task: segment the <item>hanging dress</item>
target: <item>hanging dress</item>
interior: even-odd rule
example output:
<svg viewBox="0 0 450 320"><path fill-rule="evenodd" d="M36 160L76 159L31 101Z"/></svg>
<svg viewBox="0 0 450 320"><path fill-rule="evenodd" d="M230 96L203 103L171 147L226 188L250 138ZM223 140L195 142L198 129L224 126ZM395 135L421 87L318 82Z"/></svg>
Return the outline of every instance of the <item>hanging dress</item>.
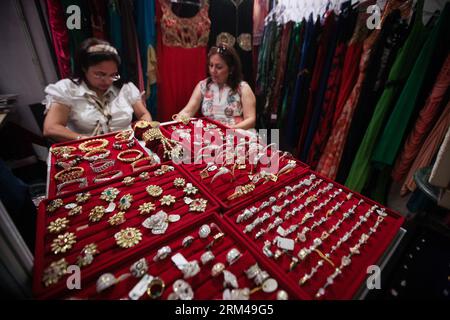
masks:
<svg viewBox="0 0 450 320"><path fill-rule="evenodd" d="M160 6L157 6L157 22L160 27L157 34L158 42L157 46L158 68L158 96L157 119L160 121L167 121L171 120L172 115L180 111L188 102L197 83L206 77L206 50L210 29L210 20L208 16L208 10L209 6L207 1L202 0L201 5L196 15L190 18L183 18L174 14L171 7L171 2L167 0L159 0Z"/></svg>

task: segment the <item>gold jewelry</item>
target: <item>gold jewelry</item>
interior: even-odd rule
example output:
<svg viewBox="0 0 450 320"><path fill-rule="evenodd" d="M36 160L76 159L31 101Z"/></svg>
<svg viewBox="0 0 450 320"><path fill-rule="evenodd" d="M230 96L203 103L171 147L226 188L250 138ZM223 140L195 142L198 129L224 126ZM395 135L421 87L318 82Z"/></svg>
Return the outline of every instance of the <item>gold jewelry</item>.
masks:
<svg viewBox="0 0 450 320"><path fill-rule="evenodd" d="M101 193L100 199L110 202L114 201L120 191L116 188L110 187L106 189Z"/></svg>
<svg viewBox="0 0 450 320"><path fill-rule="evenodd" d="M121 176L122 174L123 176L123 172L119 170L113 170L115 171L111 171L100 174L96 176L93 180L94 183L98 183L108 181Z"/></svg>
<svg viewBox="0 0 450 320"><path fill-rule="evenodd" d="M110 150L104 149L95 149L90 151L89 151L84 155L83 159L88 161L91 162L99 160L106 158L111 154Z"/></svg>
<svg viewBox="0 0 450 320"><path fill-rule="evenodd" d="M174 186L178 188L180 187L184 187L186 182L185 183L185 179L183 178L178 178L174 179Z"/></svg>
<svg viewBox="0 0 450 320"><path fill-rule="evenodd" d="M174 167L173 166L165 165L161 165L161 168L156 170L155 171L155 175L158 176L159 176L171 171L174 171Z"/></svg>
<svg viewBox="0 0 450 320"><path fill-rule="evenodd" d="M184 191L186 195L195 195L198 191L198 189L191 184L193 183L187 183L184 189L182 190Z"/></svg>
<svg viewBox="0 0 450 320"><path fill-rule="evenodd" d="M133 162L137 160L143 156L143 152L139 150L135 149L130 149L121 152L117 155L117 159L123 162L128 163ZM125 155L131 154L134 153L138 155L134 157L122 157Z"/></svg>
<svg viewBox="0 0 450 320"><path fill-rule="evenodd" d="M165 288L165 284L163 280L162 279L158 277L154 277L150 282L148 285L147 292L148 296L152 299L156 299L162 296L163 293Z"/></svg>
<svg viewBox="0 0 450 320"><path fill-rule="evenodd" d="M155 160L155 158L153 157L143 157L145 158L141 158L133 162L132 162L131 166L133 170L133 172L137 171L137 170L150 168L158 164ZM145 165L139 166L137 166L138 164L142 162L142 163L146 161L150 162L149 163Z"/></svg>
<svg viewBox="0 0 450 320"><path fill-rule="evenodd" d="M130 227L123 229L115 234L114 237L116 241L117 245L123 248L130 248L138 244L142 239L142 234L138 229Z"/></svg>
<svg viewBox="0 0 450 320"><path fill-rule="evenodd" d="M53 155L58 156L62 155L62 156L66 155L66 156L71 154L71 152L76 150L76 147L70 146L60 146L58 147L52 147L51 146L50 151Z"/></svg>
<svg viewBox="0 0 450 320"><path fill-rule="evenodd" d="M64 253L72 248L73 244L77 243L76 242L76 237L74 233L70 233L68 232L61 235L59 235L52 241L51 248L54 254L63 253Z"/></svg>
<svg viewBox="0 0 450 320"><path fill-rule="evenodd" d="M188 125L191 120L191 118L189 116L181 114L176 114L172 115L172 120L183 123L184 125Z"/></svg>
<svg viewBox="0 0 450 320"><path fill-rule="evenodd" d="M207 204L208 201L206 199L198 198L199 199L194 199L189 205L189 211L200 212L205 212Z"/></svg>
<svg viewBox="0 0 450 320"><path fill-rule="evenodd" d="M92 222L96 222L100 221L103 216L105 212L105 208L102 206L96 206L90 211L89 216L89 220Z"/></svg>
<svg viewBox="0 0 450 320"><path fill-rule="evenodd" d="M100 159L96 161L89 164L93 172L98 173L99 173L106 170L107 169L114 166L115 162L115 160L113 159Z"/></svg>
<svg viewBox="0 0 450 320"><path fill-rule="evenodd" d="M133 197L131 194L127 194L123 196L122 196L120 200L119 199L119 203L118 207L122 210L128 210L131 206L131 202L133 201Z"/></svg>
<svg viewBox="0 0 450 320"><path fill-rule="evenodd" d="M235 188L235 192L227 197L228 200L232 200L236 198L240 197L253 191L254 191L255 187L256 186L252 183L242 186L238 186Z"/></svg>
<svg viewBox="0 0 450 320"><path fill-rule="evenodd" d="M51 201L49 201L51 202L47 205L46 210L48 213L52 213L57 210L57 209L63 205L63 200L61 199L55 199Z"/></svg>
<svg viewBox="0 0 450 320"><path fill-rule="evenodd" d="M47 228L50 233L58 233L68 228L69 219L68 221L68 219L64 217L65 218L58 218L55 220L49 223L49 225Z"/></svg>
<svg viewBox="0 0 450 320"><path fill-rule="evenodd" d="M79 178L83 175L84 171L84 168L80 167L74 167L66 169L65 169L57 173L54 177L54 179L63 182L65 182Z"/></svg>
<svg viewBox="0 0 450 320"><path fill-rule="evenodd" d="M130 176L126 176L128 177L125 177L122 181L123 184L127 186L131 186L135 181L135 178Z"/></svg>
<svg viewBox="0 0 450 320"><path fill-rule="evenodd" d="M146 187L146 191L149 195L153 197L157 197L161 195L163 191L163 190L160 186L154 185L150 185Z"/></svg>
<svg viewBox="0 0 450 320"><path fill-rule="evenodd" d="M139 129L144 129L150 126L152 124L148 121L144 120L140 120L135 123L133 128L134 130Z"/></svg>
<svg viewBox="0 0 450 320"><path fill-rule="evenodd" d="M125 220L124 212L119 212L115 214L108 219L108 223L112 226L120 225L120 224L124 223L126 219Z"/></svg>
<svg viewBox="0 0 450 320"><path fill-rule="evenodd" d="M150 213L150 212L155 210L155 205L151 202L147 202L141 205L140 205L138 210L141 215Z"/></svg>
<svg viewBox="0 0 450 320"><path fill-rule="evenodd" d="M160 200L161 205L164 205L169 206L173 203L175 203L176 199L173 195L167 195L163 196Z"/></svg>
<svg viewBox="0 0 450 320"><path fill-rule="evenodd" d="M79 203L84 203L90 199L91 195L89 192L85 192L87 193L78 193L76 196L76 202Z"/></svg>
<svg viewBox="0 0 450 320"><path fill-rule="evenodd" d="M149 179L149 173L146 171L143 172L139 174L140 179L144 181Z"/></svg>
<svg viewBox="0 0 450 320"><path fill-rule="evenodd" d="M52 262L49 267L47 267L44 271L42 280L44 284L45 287L55 284L59 281L61 277L65 275L67 272L68 264L64 257L60 259L60 260Z"/></svg>
<svg viewBox="0 0 450 320"><path fill-rule="evenodd" d="M81 267L83 267L89 265L93 262L94 255L98 254L99 252L96 243L92 243L87 245L81 250L81 255L77 257L77 265Z"/></svg>
<svg viewBox="0 0 450 320"><path fill-rule="evenodd" d="M315 252L323 259L328 262L331 266L335 268L335 264L327 257L318 249L314 249Z"/></svg>
<svg viewBox="0 0 450 320"><path fill-rule="evenodd" d="M109 143L109 141L105 139L91 139L93 140L89 140L82 143L78 146L78 149L84 152L93 151L91 150L100 149L104 149Z"/></svg>
<svg viewBox="0 0 450 320"><path fill-rule="evenodd" d="M71 216L72 216L76 215L81 214L82 210L82 207L81 206L77 206L73 208L69 211L68 215Z"/></svg>
<svg viewBox="0 0 450 320"><path fill-rule="evenodd" d="M134 131L132 129L129 129L121 131L115 135L115 139L120 141L123 140L128 140L132 139L133 135L134 135Z"/></svg>

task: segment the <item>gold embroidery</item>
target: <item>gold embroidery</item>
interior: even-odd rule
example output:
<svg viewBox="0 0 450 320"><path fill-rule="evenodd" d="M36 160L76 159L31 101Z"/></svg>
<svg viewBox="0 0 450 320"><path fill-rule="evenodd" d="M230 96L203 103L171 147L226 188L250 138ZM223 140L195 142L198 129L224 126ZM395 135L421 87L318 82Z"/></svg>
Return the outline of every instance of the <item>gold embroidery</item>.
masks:
<svg viewBox="0 0 450 320"><path fill-rule="evenodd" d="M195 16L191 18L183 18L176 15L172 12L170 2L166 2L165 0L160 0L161 6L163 13L161 20L162 38L164 45L187 48L206 46L208 42L211 22L208 16L208 11L209 5L206 0Z"/></svg>
<svg viewBox="0 0 450 320"><path fill-rule="evenodd" d="M243 33L239 35L237 39L239 46L245 51L251 51L252 49L251 33Z"/></svg>
<svg viewBox="0 0 450 320"><path fill-rule="evenodd" d="M218 46L221 44L225 44L228 46L233 47L235 43L236 40L234 36L227 32L223 32L219 34L216 39L216 45Z"/></svg>

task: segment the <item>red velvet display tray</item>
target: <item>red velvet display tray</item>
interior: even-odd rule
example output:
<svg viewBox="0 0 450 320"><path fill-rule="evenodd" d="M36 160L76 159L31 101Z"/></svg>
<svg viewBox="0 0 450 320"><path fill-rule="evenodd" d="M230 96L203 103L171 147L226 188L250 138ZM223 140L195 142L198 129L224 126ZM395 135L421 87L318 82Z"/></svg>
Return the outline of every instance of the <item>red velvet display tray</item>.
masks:
<svg viewBox="0 0 450 320"><path fill-rule="evenodd" d="M211 273L212 267L219 262L225 264L225 269L236 276L240 288L247 288L251 289L257 287L253 280L248 279L245 272L248 268L256 263L272 277L277 280L278 287L275 291L270 293L259 290L250 295L250 299L276 299L279 290L286 290L290 299L296 299L295 292L285 283L285 279L278 278L270 270L266 269L267 264L248 250L247 246L231 227L220 217L213 212L200 217L176 233L163 235L156 241L148 243L133 254L113 264L109 263L103 270L83 279L81 291L64 292L64 298L97 300L98 299L129 299L129 293L141 278L130 276L104 291L97 292L96 280L105 272L110 273L117 278L130 272L130 267L138 260L145 258L148 265L147 273L163 280L165 287L163 294L158 299L165 300L174 292L173 283L180 278L189 283L193 291L195 300L211 300L222 299L224 287L224 278L223 273L213 277ZM201 270L192 277L185 279L182 271L177 268L171 257L179 252L189 261L197 260ZM203 265L200 258L212 241L214 236L220 232L224 233L224 237L220 240L215 242L210 248L215 258ZM157 251L164 246L171 247L171 253L162 260L154 261ZM231 248L237 248L242 255L230 265L227 260L227 254ZM199 238L199 228L205 224L210 225L211 233L205 238ZM183 240L187 236L192 236L194 239L190 246L186 247L182 246ZM139 299L143 300L150 300L149 296L145 292Z"/></svg>
<svg viewBox="0 0 450 320"><path fill-rule="evenodd" d="M147 153L138 142L135 138L133 138L134 144L131 148L123 144L122 150L113 149L113 144L116 140L115 137L118 132L114 132L103 135L96 136L85 139L66 142L52 145L52 148L63 147L65 146L70 147L76 147L77 149L70 154L83 156L86 153L77 148L79 145L84 142L95 139L107 139L108 145L104 148L110 151L109 155L106 159L114 160L114 165L99 173L94 172L90 166L90 162L84 159L74 166L80 167L84 169L83 175L87 180L88 187L96 184L93 180L98 175L108 171L119 170L123 173L122 178L133 172L133 169L130 163L123 162L117 159L117 155L124 150L133 149L138 150L143 153L142 157L148 157ZM48 193L48 198L57 195L57 185L61 183L55 180L54 175L63 170L55 165L57 160L69 161L72 159L65 160L50 153L50 163ZM73 191L84 189L86 187L80 187L78 183L74 184L70 184L61 189L61 194ZM125 156L128 157L134 156L133 154Z"/></svg>
<svg viewBox="0 0 450 320"><path fill-rule="evenodd" d="M359 194L355 193L347 198L351 191L343 186L310 171L296 176L295 180L285 184L292 189L284 187L272 191L270 195L256 199L252 204L240 209L234 209L225 213L225 219L237 229L246 240L245 242L260 254L264 254L263 249L266 240L272 244L267 247L274 256L278 248L280 255L277 259L273 257L267 259L273 270L278 270L280 275L293 286L300 298L305 299L351 299L366 280L369 275L368 267L376 264L396 235L404 220L402 216L390 210ZM379 212L385 216L374 233L359 248L360 254L350 254L350 248L355 247L364 232L367 236L380 216ZM264 202L269 202L271 196L273 202L265 208L255 212L248 220L237 223L237 218L252 207L259 209ZM285 251L277 247L275 236L295 240L294 249ZM313 185L299 185L298 189L293 191L292 187L300 182L309 178L313 173L316 177L312 182L322 180L314 189L310 189ZM269 213L269 218L247 233L243 231L258 217L263 217L265 213ZM344 256L350 257L351 263L341 269L342 273L333 278L328 279L341 264ZM358 227L357 225L360 220L375 204L381 211L374 210ZM312 249L303 260L298 259L298 254L301 249ZM268 230L268 226L274 222L277 217L282 218L280 234L277 224L273 224L272 230ZM287 213L303 204L304 208L300 209L288 219L285 219ZM306 274L310 275L315 266L317 271L300 286L300 281ZM282 232L297 223L299 227L288 235ZM290 271L292 257L296 257L300 263ZM344 219L345 212L358 203L356 209ZM314 239L323 237L322 243L313 248ZM322 294L316 295L328 280L330 283ZM318 190L325 190L329 183L333 188L318 195ZM311 230L304 232L305 238L299 236L305 226ZM307 213L313 213L313 217L302 222ZM339 202L344 202L333 212L329 211ZM331 252L328 261L322 258L320 254L324 255ZM256 240L256 234L263 229L265 232ZM339 242L343 237L348 239L337 246ZM318 209L318 205L323 202L324 206ZM322 217L326 220L319 224ZM285 190L292 190L288 195ZM337 224L337 229L330 233ZM287 205L280 210L279 206ZM321 259L322 265L317 267ZM314 229L310 228L317 223ZM336 191L337 195L331 197ZM328 232L328 236L323 232Z"/></svg>
<svg viewBox="0 0 450 320"><path fill-rule="evenodd" d="M117 262L144 246L157 240L161 235L155 235L148 229L144 228L141 224L145 219L155 214L160 210L164 210L168 215L175 214L180 215L180 220L169 224L166 234L172 234L190 221L196 220L206 213L202 212L191 212L188 205L183 201L185 196L195 199L202 198L208 200L205 212L219 209L218 206L202 187L193 182L198 191L195 195L186 195L183 188L175 187L173 183L175 178L184 178L187 184L190 180L177 166L173 166L175 170L167 172L162 175L154 175L162 168L168 164L158 165L147 171L149 180L142 180L140 176L142 171L129 175L135 178L134 185L126 186L122 181L123 177L117 178L107 182L89 187L83 191L91 193L91 198L83 204L82 212L77 215L68 216L70 210L63 207L70 203L75 203L77 192L69 193L42 201L39 208L37 223L33 292L36 297L54 297L65 288L65 275L56 284L45 287L42 281L44 270L53 262L65 257L68 264L75 264L81 251L87 244L96 243L100 252L94 259L93 263L81 269L83 276L100 273L103 265ZM101 220L97 222L89 222L89 214L92 208L99 206L108 207L108 202L100 199L101 192L109 187L117 188L120 192L115 199L116 209L111 213L105 213ZM119 247L114 239L114 234L128 227L136 227L142 232L142 241L136 246L126 249ZM71 249L64 253L54 254L51 249L51 243L58 235L66 232L72 232L76 234L76 242ZM50 233L47 228L51 221L65 217L69 220L68 229L54 234ZM108 219L120 211L125 211L126 221L120 225L112 226L108 223ZM119 199L126 194L131 194L134 198L128 210L118 210ZM160 196L152 197L146 191L147 185L157 185L162 187L163 192ZM49 214L46 210L48 204L54 199L61 199L65 204ZM155 206L155 210L142 215L138 212L139 205L151 201ZM170 206L163 206L159 200L165 195L172 195L176 198L176 202Z"/></svg>

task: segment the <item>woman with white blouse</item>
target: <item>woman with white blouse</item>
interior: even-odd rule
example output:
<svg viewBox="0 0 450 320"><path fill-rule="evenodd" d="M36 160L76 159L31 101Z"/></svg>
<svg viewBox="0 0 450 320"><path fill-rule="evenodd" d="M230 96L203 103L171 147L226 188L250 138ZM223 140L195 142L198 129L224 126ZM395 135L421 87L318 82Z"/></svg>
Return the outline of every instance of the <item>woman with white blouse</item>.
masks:
<svg viewBox="0 0 450 320"><path fill-rule="evenodd" d="M137 119L151 121L151 116L143 102L141 93L133 83L119 84L120 77L118 71L120 60L117 50L107 42L93 38L88 38L81 44L76 58L74 74L70 79L63 79L54 84L50 84L45 88L46 98L43 102L46 106L46 116L44 124L44 136L58 142L79 139L87 137L130 128L134 113Z"/></svg>

